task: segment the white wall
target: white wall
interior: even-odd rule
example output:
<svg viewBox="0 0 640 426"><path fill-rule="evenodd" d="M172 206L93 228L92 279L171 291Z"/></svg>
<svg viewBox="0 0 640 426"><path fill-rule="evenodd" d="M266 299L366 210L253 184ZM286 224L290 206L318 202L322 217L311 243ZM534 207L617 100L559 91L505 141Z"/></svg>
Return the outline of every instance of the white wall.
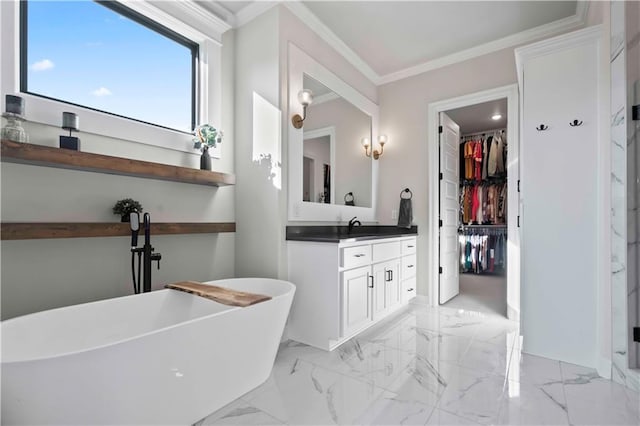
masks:
<svg viewBox="0 0 640 426"><path fill-rule="evenodd" d="M231 222L235 221L234 186L217 188L147 179L2 163L1 170L1 214L3 222L97 222L120 221L110 210L117 200L128 197L137 199L151 215L152 222ZM129 237L1 241L2 319L41 310L124 295L132 294L129 246ZM166 283L186 279L201 280L234 277L234 233L214 234L169 236L152 236L152 244L163 256L160 270L153 269L153 289L159 289ZM82 128L82 116L80 136L83 151L190 167L199 168L199 154L179 152L124 140L95 135ZM233 90L233 34L229 33L223 39L222 103L226 109L221 120L225 135L221 160L212 160L212 170L234 173ZM26 127L31 143L57 147L60 128L27 122ZM26 113L28 118L29 106L27 102Z"/></svg>
<svg viewBox="0 0 640 426"><path fill-rule="evenodd" d="M505 49L500 51L381 86L379 90L380 110L380 132L388 134L390 142L385 146L384 155L379 159L378 221L383 225L396 225L397 220L391 218L391 211L399 207L399 195L402 189L409 187L413 193L413 209L414 223L418 225L418 251L423 254L418 257L417 293L422 296L428 296L428 275L427 264L429 239L438 237L430 234L427 228L428 209L434 207L427 204L429 173L427 166L427 143L429 131L427 123L427 112L428 104L433 102L516 83L515 61L512 49Z"/></svg>
<svg viewBox="0 0 640 426"><path fill-rule="evenodd" d="M282 111L282 158L283 164L288 164L288 142L286 129L290 124L291 114L288 110L288 42L293 43L344 81L376 104L378 100L378 88L360 72L284 6L278 6L279 18L279 49L280 55L279 59L280 75L280 103ZM283 238L283 243L280 248L280 256L279 273L280 277L287 278L286 242ZM287 196L280 198L281 217L287 218ZM288 182L288 177L286 167L283 171L283 182ZM285 221L285 225L300 224L300 223ZM283 185L283 191L286 195L287 185ZM304 225L312 225L315 223L305 222ZM284 225L282 231L284 235Z"/></svg>
<svg viewBox="0 0 640 426"><path fill-rule="evenodd" d="M237 176L236 195L236 274L240 277L256 276L277 278L281 253L276 249L283 244L284 234L283 221L279 206L283 191L282 185L275 187L270 177L272 173L279 172L283 161L280 157L280 146L273 146L272 142L266 143L265 135L254 133L254 99L256 95L278 110L279 102L278 26L279 20L278 8L273 8L236 31L236 85L235 89L236 169Z"/></svg>
<svg viewBox="0 0 640 426"><path fill-rule="evenodd" d="M335 127L336 146L335 163L332 171L335 175L335 199L333 203L342 204L346 193L353 192L356 206L371 207L371 180L362 178L371 175L372 161L365 154L360 141L364 137L371 139L371 118L349 102L342 98L333 100L309 107L307 113L304 129L308 131L331 126Z"/></svg>

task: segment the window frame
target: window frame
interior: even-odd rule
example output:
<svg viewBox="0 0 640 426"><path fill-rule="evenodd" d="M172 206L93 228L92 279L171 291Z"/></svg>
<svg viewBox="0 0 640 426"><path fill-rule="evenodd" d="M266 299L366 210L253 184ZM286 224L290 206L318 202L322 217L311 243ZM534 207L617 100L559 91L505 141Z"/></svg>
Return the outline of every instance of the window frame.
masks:
<svg viewBox="0 0 640 426"><path fill-rule="evenodd" d="M197 109L198 107L196 86L197 78L197 70L199 54L199 45L142 14L131 9L118 2L99 0L93 0L93 2L129 19L136 23L185 47L191 52L191 108L190 131L186 131L166 126L160 123L156 123L139 119L114 112L107 111L62 99L28 91L28 9L29 1L21 0L19 8L20 21L19 25L20 67L20 92L87 109L161 127L170 130L191 134L196 126Z"/></svg>
<svg viewBox="0 0 640 426"><path fill-rule="evenodd" d="M192 133L181 131L68 102L26 92L21 90L21 45L22 35L21 16L22 0L0 1L0 25L3 29L0 74L1 103L4 104L4 95L14 94L25 98L25 115L31 142L51 146L57 145L57 138L51 138L51 131L35 133L28 128L34 123L60 128L63 111L75 112L80 118L80 135L96 135L183 152L194 153L192 138ZM154 4L144 1L129 2L117 0L118 6L123 6L153 23L161 26L198 46L197 60L193 70L195 107L192 112L194 125L221 122L222 54L222 34L232 26L209 13L194 3L182 2L161 2ZM116 150L126 154L127 148L121 149L111 143L108 154Z"/></svg>

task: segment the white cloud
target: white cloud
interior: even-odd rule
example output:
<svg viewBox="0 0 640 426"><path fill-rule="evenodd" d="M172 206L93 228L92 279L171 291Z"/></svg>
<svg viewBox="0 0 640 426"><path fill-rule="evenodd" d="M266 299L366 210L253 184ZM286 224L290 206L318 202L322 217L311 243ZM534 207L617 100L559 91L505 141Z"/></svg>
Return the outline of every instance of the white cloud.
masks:
<svg viewBox="0 0 640 426"><path fill-rule="evenodd" d="M30 66L35 71L42 71L50 69L54 67L55 65L51 60L47 59L45 59L36 62Z"/></svg>
<svg viewBox="0 0 640 426"><path fill-rule="evenodd" d="M92 95L100 97L105 96L111 95L112 94L110 90L104 87L101 87L91 92Z"/></svg>

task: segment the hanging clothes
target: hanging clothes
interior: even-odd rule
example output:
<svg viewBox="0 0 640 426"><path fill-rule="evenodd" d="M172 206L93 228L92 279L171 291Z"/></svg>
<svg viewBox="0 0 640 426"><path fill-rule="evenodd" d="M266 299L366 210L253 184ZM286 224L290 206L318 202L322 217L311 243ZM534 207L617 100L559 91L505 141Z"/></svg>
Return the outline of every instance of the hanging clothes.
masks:
<svg viewBox="0 0 640 426"><path fill-rule="evenodd" d="M477 229L468 229L462 230L459 236L460 258L460 272L478 274L491 273L504 274L506 271L506 229L500 229L490 228L484 229L481 228Z"/></svg>
<svg viewBox="0 0 640 426"><path fill-rule="evenodd" d="M483 151L482 172L482 180L486 180L488 176L488 163L489 149L493 136L490 136L484 140L483 145Z"/></svg>
<svg viewBox="0 0 640 426"><path fill-rule="evenodd" d="M474 153L473 157L474 163L474 179L478 181L482 180L482 170L483 150L483 142L479 140L474 143Z"/></svg>

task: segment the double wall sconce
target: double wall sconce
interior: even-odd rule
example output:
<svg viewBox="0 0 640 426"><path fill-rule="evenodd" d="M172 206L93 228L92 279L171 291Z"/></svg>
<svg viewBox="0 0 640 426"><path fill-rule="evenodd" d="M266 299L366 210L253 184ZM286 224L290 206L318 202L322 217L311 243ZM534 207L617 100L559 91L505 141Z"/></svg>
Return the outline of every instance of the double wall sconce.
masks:
<svg viewBox="0 0 640 426"><path fill-rule="evenodd" d="M376 150L372 150L370 140L366 137L361 140L362 145L365 149L365 156L370 157L373 155L374 160L377 160L383 153L384 146L388 141L388 137L383 134L378 137L378 142L380 146L380 151Z"/></svg>
<svg viewBox="0 0 640 426"><path fill-rule="evenodd" d="M313 99L313 94L311 90L305 89L298 92L298 99L300 103L303 107L303 114L302 118L299 114L295 114L292 118L292 124L294 128L299 129L303 127L303 123L306 118L306 108L312 103Z"/></svg>

